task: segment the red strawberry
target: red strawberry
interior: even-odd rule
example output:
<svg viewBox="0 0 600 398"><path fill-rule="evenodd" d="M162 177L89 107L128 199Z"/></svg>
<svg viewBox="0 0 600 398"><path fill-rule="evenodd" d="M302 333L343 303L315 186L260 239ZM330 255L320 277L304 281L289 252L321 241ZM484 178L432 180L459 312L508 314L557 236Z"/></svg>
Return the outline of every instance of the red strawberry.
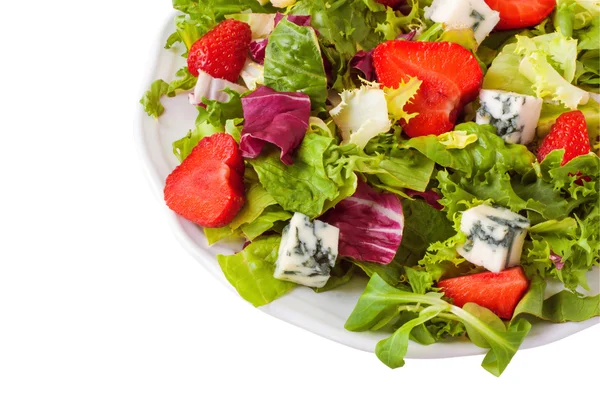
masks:
<svg viewBox="0 0 600 398"><path fill-rule="evenodd" d="M522 28L534 26L541 22L552 12L556 5L556 0L485 0L489 7L500 13L500 21L495 28L497 30L505 30Z"/></svg>
<svg viewBox="0 0 600 398"><path fill-rule="evenodd" d="M243 22L231 19L227 19L217 25L193 44L189 51L187 62L190 73L195 76L199 74L198 70L200 69L214 77L228 80L232 82L236 82L246 61L250 43L252 38L252 34L250 26Z"/></svg>
<svg viewBox="0 0 600 398"><path fill-rule="evenodd" d="M395 8L401 5L404 1L405 0L376 0L376 2L383 5L388 7Z"/></svg>
<svg viewBox="0 0 600 398"><path fill-rule="evenodd" d="M243 178L244 164L238 145L230 135L223 133L219 133L202 139L189 155L167 178L164 193L164 197L167 204L173 211L196 224L206 227L221 227L229 224L242 207L245 201Z"/></svg>
<svg viewBox="0 0 600 398"><path fill-rule="evenodd" d="M561 165L565 164L577 156L589 153L591 149L586 122L584 115L581 111L576 110L561 114L551 128L550 132L543 140L538 150L537 158L540 163L551 151L557 149L565 149L565 153Z"/></svg>
<svg viewBox="0 0 600 398"><path fill-rule="evenodd" d="M455 43L443 42L418 42L393 40L381 44L373 51L373 61L379 82L385 86L396 88L403 81L415 76L423 81L412 103L405 106L405 110L410 113L416 112L420 114L408 122L401 121L404 131L411 137L433 134L438 135L451 130L462 107L476 98L483 80L483 73L477 61L470 51Z"/></svg>
<svg viewBox="0 0 600 398"><path fill-rule="evenodd" d="M453 299L453 303L460 307L469 302L475 303L492 311L501 318L506 319L511 319L515 308L529 287L529 282L520 267L514 267L499 273L487 272L448 279L441 281L437 284L442 290L446 296Z"/></svg>

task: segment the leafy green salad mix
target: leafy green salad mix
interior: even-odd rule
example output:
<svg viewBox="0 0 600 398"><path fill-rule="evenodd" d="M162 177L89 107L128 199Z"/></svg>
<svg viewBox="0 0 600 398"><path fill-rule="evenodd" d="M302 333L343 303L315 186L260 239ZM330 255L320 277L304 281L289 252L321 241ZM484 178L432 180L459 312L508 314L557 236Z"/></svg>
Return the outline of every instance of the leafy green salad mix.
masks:
<svg viewBox="0 0 600 398"><path fill-rule="evenodd" d="M249 24L253 33L252 54L237 84L220 86L221 97L195 92L199 79L183 66L171 82L155 81L140 101L148 114L158 119L165 110L161 102L165 96L196 94L196 125L173 144L173 153L182 163L203 138L225 131L253 155L245 158L245 204L232 221L223 227L203 229L209 244L237 238L248 242L237 254L217 256L224 275L244 299L256 306L266 305L296 288L307 288L273 276L285 229L297 212L313 220L344 220L345 215L361 219L348 202L361 191L392 196L401 203L399 246L382 243L370 253L365 241L359 255L345 255L342 247L326 284L313 288L316 293L338 288L354 278L368 278L368 282L344 328L350 331L388 330L391 336L377 343L376 356L391 368L402 367L411 341L425 345L452 339L467 339L488 351L481 366L494 375L501 375L535 322L579 322L600 315L600 296L589 294L588 274L600 261L599 145L600 127L600 9L595 1L559 0L554 11L536 27L492 32L479 44L471 29L452 30L425 17L432 0L408 0L396 11L373 0L306 0L274 2L251 0L172 0L176 10L175 29L164 48L187 55L192 45L221 21L232 18ZM544 99L534 141L528 145L505 142L493 125L475 123L478 100L466 105L453 130L440 135L407 137L400 124L417 116L406 109L424 84L416 76L392 88L380 86L368 58L375 47L389 40L457 43L473 53L484 74L482 88L522 94ZM460 228L462 213L479 205L500 206L527 218L530 225L519 262L530 284L510 319L501 319L489 309L471 302L458 307L437 284L440 280L483 272L456 251L468 239ZM564 150L557 149L540 161L535 156L537 146L561 114L576 109L584 113L593 152L562 164ZM296 142L294 147L274 135L257 142L252 131L276 131L280 122ZM545 285L556 282L564 284L564 290L548 297ZM378 220L363 220L368 227L376 231ZM331 214L344 207L348 213ZM308 123L296 121L306 115ZM275 25L265 32L264 24Z"/></svg>

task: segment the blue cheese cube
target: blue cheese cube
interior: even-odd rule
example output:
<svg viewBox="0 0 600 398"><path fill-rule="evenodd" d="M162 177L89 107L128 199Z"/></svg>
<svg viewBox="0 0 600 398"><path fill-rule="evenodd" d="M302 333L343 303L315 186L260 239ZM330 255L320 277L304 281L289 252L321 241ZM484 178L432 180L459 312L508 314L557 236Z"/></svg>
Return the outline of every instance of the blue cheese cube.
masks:
<svg viewBox="0 0 600 398"><path fill-rule="evenodd" d="M463 212L460 229L468 236L465 244L457 248L458 253L468 261L476 265L482 266L493 272L499 272L508 267L519 265L524 242L530 223L528 219L505 208L480 205Z"/></svg>
<svg viewBox="0 0 600 398"><path fill-rule="evenodd" d="M484 0L434 0L430 7L425 7L425 17L430 19L435 22L444 23L448 29L472 29L477 43L481 43L489 34L500 20L500 16L498 12L493 10L486 4Z"/></svg>
<svg viewBox="0 0 600 398"><path fill-rule="evenodd" d="M318 220L312 221L305 215L300 213L295 213L289 224L284 228L274 275L275 278L289 281L311 287L323 287L329 278L331 269L335 266L335 262L338 254L339 232L338 228Z"/></svg>
<svg viewBox="0 0 600 398"><path fill-rule="evenodd" d="M534 138L537 125L540 117L542 106L542 99L531 96L516 93L497 90L481 90L479 96L481 105L477 112L476 119L476 123L481 124L490 124L496 127L498 135L503 138L505 142L510 143L528 144L532 142Z"/></svg>

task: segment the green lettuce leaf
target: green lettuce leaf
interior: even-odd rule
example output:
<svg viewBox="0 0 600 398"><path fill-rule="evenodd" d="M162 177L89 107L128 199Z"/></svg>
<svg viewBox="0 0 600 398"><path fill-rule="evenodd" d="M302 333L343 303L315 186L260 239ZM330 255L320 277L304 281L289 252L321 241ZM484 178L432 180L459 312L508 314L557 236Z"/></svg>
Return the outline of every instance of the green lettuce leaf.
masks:
<svg viewBox="0 0 600 398"><path fill-rule="evenodd" d="M278 298L293 289L296 285L290 282L278 280L273 277L281 238L277 235L256 239L241 252L230 256L218 255L217 259L226 278L242 297L256 307L267 304Z"/></svg>
<svg viewBox="0 0 600 398"><path fill-rule="evenodd" d="M315 31L310 27L299 26L286 20L282 20L273 31L269 37L264 64L264 81L265 85L279 92L301 92L307 94L311 99L314 109L324 105L327 98L327 79L324 68L321 52Z"/></svg>
<svg viewBox="0 0 600 398"><path fill-rule="evenodd" d="M150 116L157 118L164 112L164 108L161 102L160 103L160 98L168 92L169 88L169 84L162 80L157 80L152 83L148 91L144 95L140 101L146 113Z"/></svg>
<svg viewBox="0 0 600 398"><path fill-rule="evenodd" d="M240 211L230 223L229 227L234 230L245 224L252 222L258 218L268 206L276 204L275 200L259 183L254 183L246 187L246 202Z"/></svg>
<svg viewBox="0 0 600 398"><path fill-rule="evenodd" d="M278 205L274 205L266 208L261 215L249 223L242 225L240 229L246 238L251 241L266 232L274 228L278 224L288 220L292 217L292 213L285 211Z"/></svg>
<svg viewBox="0 0 600 398"><path fill-rule="evenodd" d="M193 149L199 142L203 138L222 131L222 129L204 121L203 123L197 124L194 129L189 131L187 135L176 141L174 141L172 145L174 154L181 163L186 158L187 158Z"/></svg>
<svg viewBox="0 0 600 398"><path fill-rule="evenodd" d="M159 79L152 83L150 88L144 95L140 101L148 115L157 118L164 112L164 108L160 100L165 95L173 97L182 91L192 90L197 82L197 78L189 73L187 67L183 67L176 72L176 76L177 78L170 83L167 83L163 80Z"/></svg>
<svg viewBox="0 0 600 398"><path fill-rule="evenodd" d="M322 214L326 200L333 200L338 196L339 190L335 182L330 179L326 172L323 159L326 151L332 143L332 139L314 134L307 134L297 152L293 165L287 166L280 162L279 155L276 151L249 161L256 171L263 186L284 209L291 212L300 212L312 218Z"/></svg>
<svg viewBox="0 0 600 398"><path fill-rule="evenodd" d="M386 17L385 7L372 0L338 0L334 1L320 0L313 0L309 1L299 1L289 10L289 14L302 15L311 15L311 25L322 35L324 44L334 46L344 59L349 60L359 49L370 50L376 46L381 40L381 36L374 30L378 23L382 23Z"/></svg>
<svg viewBox="0 0 600 398"><path fill-rule="evenodd" d="M462 149L447 147L445 135L439 137L432 135L413 138L400 144L402 148L414 148L430 159L441 166L462 172L468 178L483 174L495 167L504 171L513 170L521 174L530 170L535 157L525 146L505 143L502 139L495 134L495 127L488 125L480 125L470 122L457 125L455 131L465 132L467 136L475 135L479 138L473 143L467 145Z"/></svg>
<svg viewBox="0 0 600 398"><path fill-rule="evenodd" d="M228 226L219 228L204 228L203 230L209 245L212 245L222 240L227 239L237 239L242 237L239 231L233 230Z"/></svg>
<svg viewBox="0 0 600 398"><path fill-rule="evenodd" d="M243 111L241 99L241 94L229 88L225 88L223 91L229 95L228 101L224 102L220 102L215 100L209 100L204 97L202 101L205 107L197 107L199 113L196 120L196 125L207 122L216 127L221 128L221 132L224 130L227 120L243 118Z"/></svg>

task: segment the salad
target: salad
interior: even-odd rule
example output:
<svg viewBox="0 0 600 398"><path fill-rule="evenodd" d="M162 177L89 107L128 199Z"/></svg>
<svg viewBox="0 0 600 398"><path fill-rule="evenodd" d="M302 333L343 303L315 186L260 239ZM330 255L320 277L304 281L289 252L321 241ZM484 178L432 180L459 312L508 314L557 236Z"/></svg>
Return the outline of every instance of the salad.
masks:
<svg viewBox="0 0 600 398"><path fill-rule="evenodd" d="M204 228L209 245L228 238L246 241L237 254L217 256L222 272L243 298L255 306L266 305L294 289L312 289L317 293L337 288L355 278L370 278L345 326L349 331L387 330L391 335L377 344L376 356L391 368L403 367L409 341L427 345L451 339L466 339L489 350L481 365L494 376L502 374L535 322L578 322L600 315L600 296L589 296L587 274L600 261L599 150L600 118L600 1L584 0L173 0L176 29L164 47L181 51L187 62L172 81L155 80L140 102L149 115L159 118L164 111L162 96L186 95L199 112L194 128L173 143L173 153L181 163L167 178L164 193L166 204L178 214ZM548 280L561 282L565 289L544 300Z"/></svg>

